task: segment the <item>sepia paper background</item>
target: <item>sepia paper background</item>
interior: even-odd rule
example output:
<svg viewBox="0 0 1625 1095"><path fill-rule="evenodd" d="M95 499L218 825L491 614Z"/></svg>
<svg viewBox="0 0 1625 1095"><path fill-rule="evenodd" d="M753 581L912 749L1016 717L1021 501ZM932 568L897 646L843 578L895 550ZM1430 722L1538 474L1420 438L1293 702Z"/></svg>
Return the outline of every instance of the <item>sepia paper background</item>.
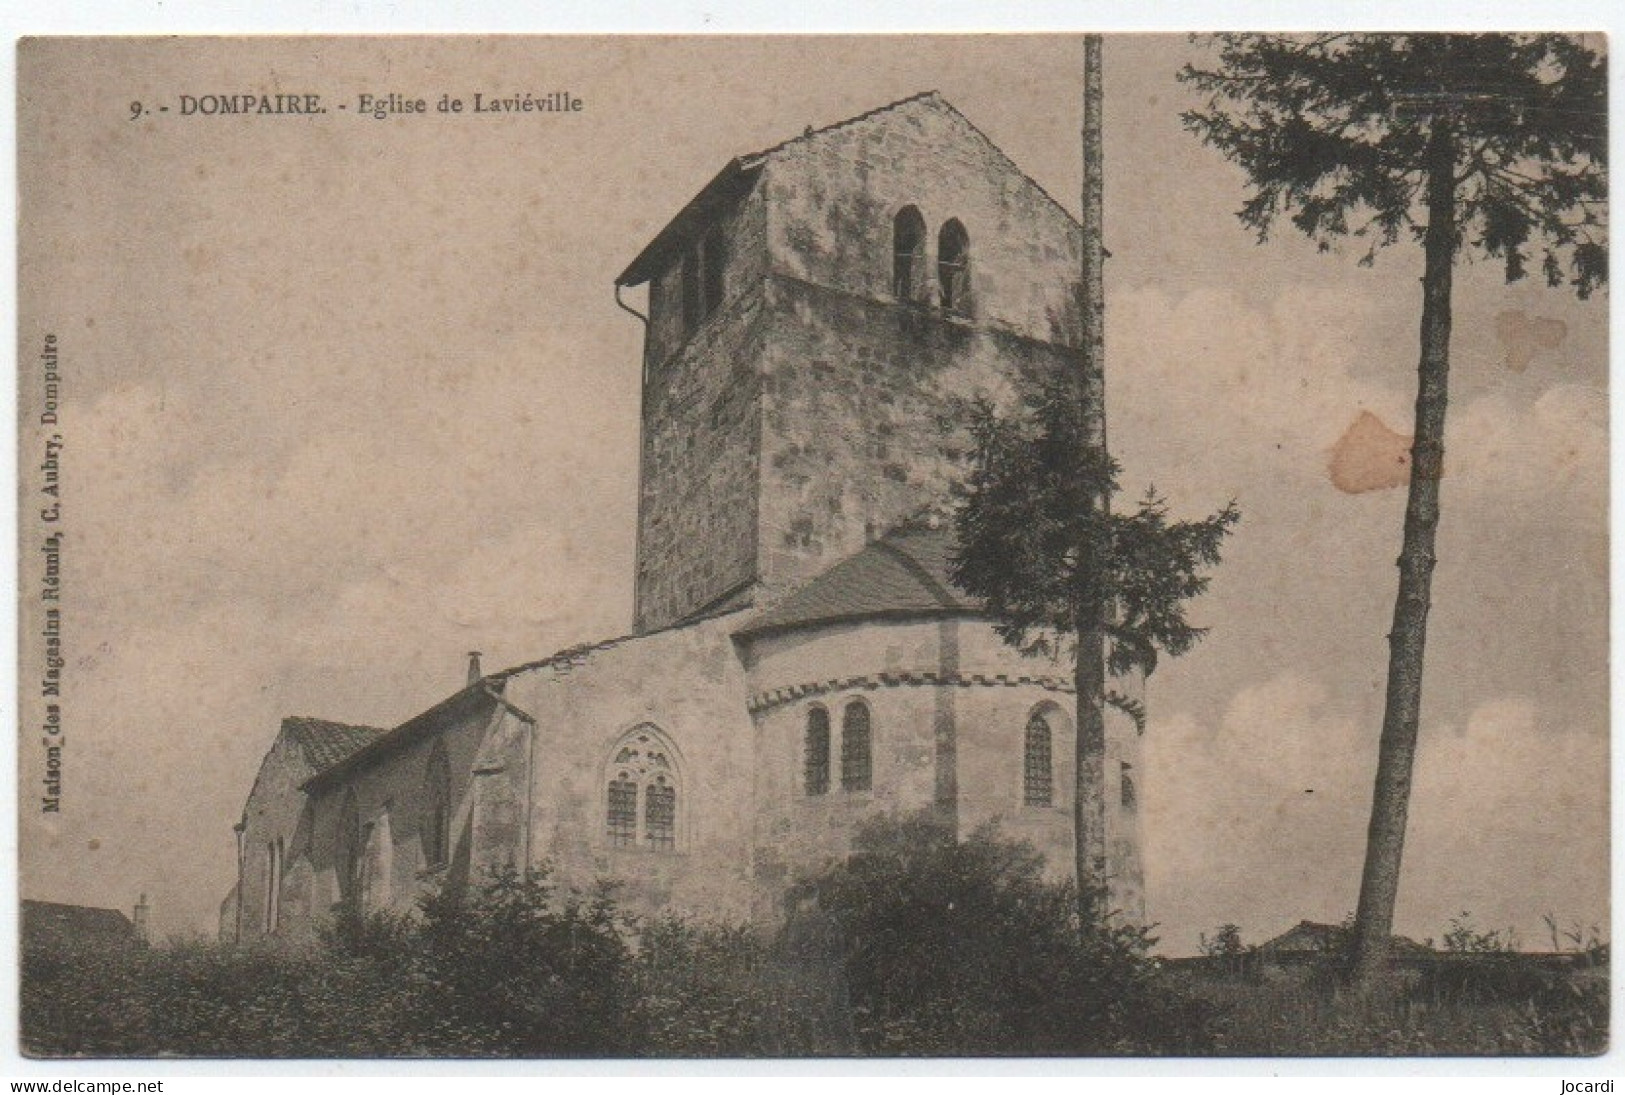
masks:
<svg viewBox="0 0 1625 1095"><path fill-rule="evenodd" d="M641 328L612 302L612 278L729 157L934 87L1066 207L1077 210L1080 47L1076 37L842 39L153 39L25 41L19 50L21 651L20 884L23 897L127 909L147 892L157 933L210 932L235 870L232 825L284 714L391 726L455 689L471 648L497 668L629 629ZM1151 680L1144 788L1148 912L1171 955L1230 920L1257 943L1304 919L1338 921L1355 903L1376 750L1404 492L1384 472L1409 424L1416 360L1420 250L1397 246L1368 269L1283 233L1261 247L1236 222L1241 176L1179 127L1190 93L1173 79L1193 48L1172 36L1110 39L1107 46L1107 349L1111 441L1131 494L1152 482L1189 516L1236 498L1244 518L1197 616L1212 634ZM1608 922L1607 303L1503 279L1492 263L1458 270L1451 421L1416 788L1395 930L1435 938L1460 911L1543 945L1542 920ZM61 343L67 731L62 814L38 812L38 450L37 354L46 331ZM585 101L581 114L372 120L353 116L357 95L571 91ZM147 116L131 122L129 104L203 93L312 91L352 111L310 119Z"/></svg>

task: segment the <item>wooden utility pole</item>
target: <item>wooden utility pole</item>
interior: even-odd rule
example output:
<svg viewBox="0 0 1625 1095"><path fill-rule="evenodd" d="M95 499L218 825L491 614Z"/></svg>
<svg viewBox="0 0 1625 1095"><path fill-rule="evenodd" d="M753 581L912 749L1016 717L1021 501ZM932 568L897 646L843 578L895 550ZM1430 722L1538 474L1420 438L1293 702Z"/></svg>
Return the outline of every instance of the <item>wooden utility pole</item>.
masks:
<svg viewBox="0 0 1625 1095"><path fill-rule="evenodd" d="M1082 337L1078 382L1079 444L1085 449L1081 466L1100 475L1087 500L1090 511L1079 546L1074 609L1076 713L1075 782L1074 798L1075 864L1081 914L1086 924L1106 916L1105 765L1105 631L1107 600L1103 580L1108 549L1106 519L1109 509L1104 360L1102 40L1098 33L1084 36L1080 306Z"/></svg>

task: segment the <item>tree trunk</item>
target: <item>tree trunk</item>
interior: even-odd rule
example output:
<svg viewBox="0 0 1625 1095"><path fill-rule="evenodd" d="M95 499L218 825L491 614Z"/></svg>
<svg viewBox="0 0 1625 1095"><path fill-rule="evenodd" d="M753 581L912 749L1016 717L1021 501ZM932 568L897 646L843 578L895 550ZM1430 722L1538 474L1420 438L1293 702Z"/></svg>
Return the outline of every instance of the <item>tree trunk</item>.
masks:
<svg viewBox="0 0 1625 1095"><path fill-rule="evenodd" d="M1384 715L1365 862L1355 924L1351 973L1357 985L1371 986L1387 969L1419 724L1424 655L1443 463L1451 323L1452 269L1458 242L1455 220L1455 177L1456 139L1448 116L1434 119L1427 154L1427 207L1419 377L1411 471L1402 549L1398 562L1400 577L1390 636L1390 657Z"/></svg>
<svg viewBox="0 0 1625 1095"><path fill-rule="evenodd" d="M1074 812L1075 864L1080 913L1086 925L1107 915L1104 788L1105 733L1104 712L1105 615L1106 601L1102 579L1109 491L1103 482L1090 493L1084 544L1080 544L1074 621L1077 639L1075 660L1076 724ZM1082 142L1083 156L1080 301L1082 344L1078 391L1083 467L1104 471L1107 465L1104 357L1102 63L1101 35L1085 35Z"/></svg>

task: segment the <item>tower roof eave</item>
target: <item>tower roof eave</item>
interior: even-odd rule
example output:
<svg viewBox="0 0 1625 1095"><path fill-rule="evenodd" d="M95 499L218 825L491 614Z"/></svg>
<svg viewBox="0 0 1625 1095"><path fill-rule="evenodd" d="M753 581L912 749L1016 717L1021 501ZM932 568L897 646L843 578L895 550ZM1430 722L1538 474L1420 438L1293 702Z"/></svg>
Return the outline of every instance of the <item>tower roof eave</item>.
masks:
<svg viewBox="0 0 1625 1095"><path fill-rule="evenodd" d="M728 162L653 239L615 280L617 286L633 287L647 282L663 268L671 255L682 247L694 234L698 226L709 222L717 210L734 202L750 189L760 171L763 160L759 157L736 157Z"/></svg>

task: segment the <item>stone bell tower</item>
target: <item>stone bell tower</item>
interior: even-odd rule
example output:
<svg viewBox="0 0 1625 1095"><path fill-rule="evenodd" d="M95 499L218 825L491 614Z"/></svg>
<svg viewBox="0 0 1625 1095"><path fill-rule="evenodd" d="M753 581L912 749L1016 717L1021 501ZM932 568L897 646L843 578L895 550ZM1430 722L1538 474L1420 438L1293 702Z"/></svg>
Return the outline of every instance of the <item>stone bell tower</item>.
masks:
<svg viewBox="0 0 1625 1095"><path fill-rule="evenodd" d="M958 402L979 392L1006 400L1047 372L1075 367L1079 332L1076 293L1080 232L1073 218L954 108L931 91L728 162L617 278L617 288L649 285L643 367L643 411L635 627L646 632L716 610L771 601L925 509L944 506L967 441L954 424Z"/></svg>

